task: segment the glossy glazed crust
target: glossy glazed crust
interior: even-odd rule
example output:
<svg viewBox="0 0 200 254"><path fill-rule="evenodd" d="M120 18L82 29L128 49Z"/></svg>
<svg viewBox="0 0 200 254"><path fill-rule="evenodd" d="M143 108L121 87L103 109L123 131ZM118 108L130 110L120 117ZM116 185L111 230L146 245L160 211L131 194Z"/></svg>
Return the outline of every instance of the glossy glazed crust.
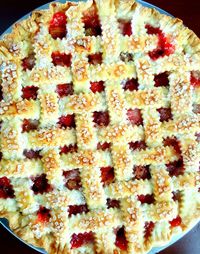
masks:
<svg viewBox="0 0 200 254"><path fill-rule="evenodd" d="M143 7L134 1L118 0L95 0L102 29L102 37L85 36L81 17L94 5L93 1L61 4L53 2L48 10L32 12L31 17L14 25L12 33L4 36L0 43L1 84L5 100L0 102L1 136L1 150L4 156L0 163L0 177L5 176L11 180L15 193L15 199L0 199L0 216L8 219L12 230L20 237L29 243L43 248L49 253L107 253L147 253L150 249L170 242L172 236L188 229L200 219L200 177L198 169L200 147L194 134L200 132L199 115L193 112L193 104L200 104L199 88L191 89L189 73L200 70L200 42L196 35L182 24L181 20L160 14L156 10ZM161 29L175 46L175 52L156 61L150 59L148 52L154 49L158 42L157 35L148 35L144 24L150 24ZM180 158L172 146L162 146L163 138L176 136L179 140L185 169L184 174L177 177L170 177L165 165ZM54 13L60 11L66 11L68 38L54 40L48 32L49 23ZM71 169L79 168L82 184L83 194L76 190L71 191L64 187L63 168ZM35 195L31 189L32 182L30 178L41 173L45 173L50 184L55 187L53 191L40 195ZM76 249L70 249L71 234L94 231L95 243ZM54 50L72 54L72 68L52 65L51 54ZM96 129L93 123L92 115L93 111L104 111L108 109L110 117L110 123L108 127ZM142 110L144 126L132 126L127 121L125 111L130 108L138 108ZM133 165L150 166L152 180L132 180ZM123 251L116 247L114 229L123 225L125 226L128 251ZM21 100L21 90L24 84L37 86L41 89L37 100ZM60 129L56 124L61 115L75 113L76 129ZM113 166L115 173L115 182L105 187L101 182L100 167ZM54 90L57 84L73 82L74 94L59 100ZM154 75L168 71L170 73L169 78L170 89L163 87L154 88ZM21 134L22 119L39 119L39 130ZM132 92L123 90L120 84L122 80L137 77L141 89ZM82 204L86 201L90 212L68 217L68 205ZM122 36L119 31L117 20L131 19L133 36ZM51 218L49 222L43 223L38 222L36 213L40 204L51 209ZM29 55L32 50L35 54L36 64L31 71L22 71L21 60ZM157 109L171 106L173 120L161 123ZM28 160L22 155L25 148L41 151L42 160ZM99 52L103 52L103 63L99 65L88 65L87 55ZM105 81L105 93L90 93L90 81ZM132 152L128 146L129 142L139 141L145 139L148 149ZM147 242L144 237L144 221L154 221L156 226ZM78 152L60 155L59 148L68 145L78 143ZM137 200L137 195L153 194L156 202L150 205L144 204ZM107 197L120 200L120 209L106 209L106 201ZM111 142L111 152L96 150L97 143ZM121 52L134 54L134 61L124 62L118 58ZM179 227L172 228L168 222L180 215L183 221ZM172 200L172 191L181 191L180 202Z"/></svg>

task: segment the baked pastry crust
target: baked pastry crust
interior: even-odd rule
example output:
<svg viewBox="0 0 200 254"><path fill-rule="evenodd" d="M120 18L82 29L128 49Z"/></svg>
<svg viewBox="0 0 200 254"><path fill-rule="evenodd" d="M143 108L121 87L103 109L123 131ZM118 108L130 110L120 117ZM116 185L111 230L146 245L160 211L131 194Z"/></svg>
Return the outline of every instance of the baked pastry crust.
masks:
<svg viewBox="0 0 200 254"><path fill-rule="evenodd" d="M161 14L154 9L149 9L132 0L96 0L76 3L51 3L48 10L34 11L30 17L14 25L11 33L4 36L0 43L0 83L3 95L0 105L1 134L0 189L0 217L8 218L11 229L20 237L29 243L43 248L49 253L147 253L151 248L167 244L173 236L185 231L200 219L200 180L199 163L200 147L199 143L200 123L200 39L178 19ZM90 26L87 32L84 16L94 18L94 12L100 23L99 34L86 34L94 30ZM54 25L51 34L52 17L60 13L67 16L64 26ZM68 89L74 88L65 96L60 96L57 90L58 84L68 84ZM65 115L74 117L75 125L63 126L60 119ZM38 95L27 97L23 92L27 86L34 88ZM88 206L77 213L70 214L69 209L74 206L84 206ZM26 67L24 63L29 56L34 54L34 65ZM65 62L53 59L53 52L59 52L65 58ZM102 91L92 91L90 82L103 86ZM113 179L103 178L102 172L107 170L113 174ZM66 182L66 176L70 171L76 175L76 180L70 179ZM127 80L137 79L137 90L133 82L128 89ZM102 60L96 64L91 59L98 58L96 54L102 54ZM53 38L59 31L67 33L61 38ZM168 85L165 78L161 78L163 73L168 75ZM117 205L108 205L108 200L115 201ZM123 237L118 235L119 229L123 232ZM96 113L98 120L93 120ZM34 151L33 156L29 152Z"/></svg>

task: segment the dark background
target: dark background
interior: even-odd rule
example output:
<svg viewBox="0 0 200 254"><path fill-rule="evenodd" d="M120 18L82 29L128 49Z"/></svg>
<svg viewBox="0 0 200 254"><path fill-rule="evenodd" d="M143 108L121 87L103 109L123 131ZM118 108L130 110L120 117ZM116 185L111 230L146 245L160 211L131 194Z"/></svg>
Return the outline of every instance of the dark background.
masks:
<svg viewBox="0 0 200 254"><path fill-rule="evenodd" d="M200 0L192 0L188 1L184 0L149 0L147 1L155 5L156 5L172 14L174 16L179 18L183 20L184 24L194 31L200 37ZM0 8L0 35L6 29L14 22L30 11L39 6L49 2L44 0L2 0ZM200 223L195 228L184 237L176 243L170 247L160 253L161 254L200 254ZM0 252L3 254L9 254L13 253L18 254L36 254L38 253L25 245L18 240L8 232L0 225Z"/></svg>

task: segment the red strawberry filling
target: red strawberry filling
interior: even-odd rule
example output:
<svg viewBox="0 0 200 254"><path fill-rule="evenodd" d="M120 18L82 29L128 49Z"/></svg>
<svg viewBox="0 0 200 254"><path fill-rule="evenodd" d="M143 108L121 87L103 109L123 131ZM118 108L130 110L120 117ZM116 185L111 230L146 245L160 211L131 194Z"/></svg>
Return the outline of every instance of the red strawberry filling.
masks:
<svg viewBox="0 0 200 254"><path fill-rule="evenodd" d="M171 108L161 108L156 110L159 112L160 116L160 121L162 122L171 120L172 118Z"/></svg>
<svg viewBox="0 0 200 254"><path fill-rule="evenodd" d="M102 31L101 32L101 27L98 14L97 12L97 8L95 4L94 3L88 11L84 13L82 20L84 24L85 30L85 35L88 36L96 36L101 35Z"/></svg>
<svg viewBox="0 0 200 254"><path fill-rule="evenodd" d="M140 179L146 180L144 179L150 179L151 177L150 171L149 170L149 166L136 166L134 167L134 171L135 179L141 180Z"/></svg>
<svg viewBox="0 0 200 254"><path fill-rule="evenodd" d="M122 34L125 36L125 35L130 36L132 35L131 21L124 20L120 19L119 21L118 19L119 24L119 28Z"/></svg>
<svg viewBox="0 0 200 254"><path fill-rule="evenodd" d="M99 170L101 170L101 174L102 182L106 185L111 183L112 181L113 183L114 177L114 168L113 168L109 166L107 167L103 167Z"/></svg>
<svg viewBox="0 0 200 254"><path fill-rule="evenodd" d="M35 130L37 130L39 123L39 121L38 120L24 119L23 121L22 128L22 132L27 132Z"/></svg>
<svg viewBox="0 0 200 254"><path fill-rule="evenodd" d="M128 243L126 239L124 227L122 227L118 229L116 233L116 238L115 245L122 250L126 251L128 246Z"/></svg>
<svg viewBox="0 0 200 254"><path fill-rule="evenodd" d="M147 240L151 235L152 233L155 226L155 225L151 220L150 222L146 222L144 228L145 229L144 234L144 236Z"/></svg>
<svg viewBox="0 0 200 254"><path fill-rule="evenodd" d="M62 116L59 118L59 122L58 123L60 127L67 128L67 127L71 128L75 128L75 121L74 114L70 115Z"/></svg>
<svg viewBox="0 0 200 254"><path fill-rule="evenodd" d="M67 18L64 12L58 12L54 14L53 17L50 22L49 28L49 32L51 35L53 39L61 38L59 39L61 39L65 37L67 32L66 28Z"/></svg>
<svg viewBox="0 0 200 254"><path fill-rule="evenodd" d="M33 184L32 188L33 192L37 195L37 194L41 194L46 193L52 190L52 188L50 184L48 184L48 180L46 178L46 174L42 174L42 175L34 177L33 179L32 177Z"/></svg>
<svg viewBox="0 0 200 254"><path fill-rule="evenodd" d="M31 99L36 100L37 98L37 93L39 88L38 87L30 86L25 86L27 87L23 87L22 90L22 98L25 99L29 100Z"/></svg>
<svg viewBox="0 0 200 254"><path fill-rule="evenodd" d="M72 235L70 243L71 243L71 248L74 249L72 248L77 248L81 247L81 246L86 244L93 243L94 241L94 237L92 232L87 232L89 233L84 233L74 234Z"/></svg>
<svg viewBox="0 0 200 254"><path fill-rule="evenodd" d="M105 150L110 148L110 143L104 142L106 143L99 143L97 144L97 148L98 150L102 150L105 151Z"/></svg>
<svg viewBox="0 0 200 254"><path fill-rule="evenodd" d="M14 198L14 191L10 181L7 177L1 177L0 180L0 198L6 199L9 198Z"/></svg>
<svg viewBox="0 0 200 254"><path fill-rule="evenodd" d="M35 60L36 60L35 58L35 54L33 53L31 54L27 57L22 60L22 67L24 71L28 70L32 70L35 64Z"/></svg>
<svg viewBox="0 0 200 254"><path fill-rule="evenodd" d="M55 66L59 65L62 66L70 67L71 65L71 54L59 53L61 52L55 51L57 52L53 52L51 56L52 57L52 61Z"/></svg>
<svg viewBox="0 0 200 254"><path fill-rule="evenodd" d="M48 209L44 207L40 206L40 207L37 213L38 222L44 223L49 222L50 217L51 217L50 213L50 209Z"/></svg>
<svg viewBox="0 0 200 254"><path fill-rule="evenodd" d="M154 200L154 195L152 194L153 195L146 194L148 195L138 195L138 199L143 205L145 203L150 204L154 203L155 199Z"/></svg>
<svg viewBox="0 0 200 254"><path fill-rule="evenodd" d="M130 142L129 145L130 149L134 150L132 151L137 150L142 150L146 149L146 143L143 141L137 141L135 142Z"/></svg>
<svg viewBox="0 0 200 254"><path fill-rule="evenodd" d="M26 158L31 159L40 159L43 157L40 155L40 151L28 150L24 150L24 152L23 153Z"/></svg>
<svg viewBox="0 0 200 254"><path fill-rule="evenodd" d="M170 176L178 176L184 173L184 168L183 161L181 158L180 160L172 162L166 165L167 169L167 172L168 170Z"/></svg>
<svg viewBox="0 0 200 254"><path fill-rule="evenodd" d="M158 35L162 33L163 32L159 29L161 28L151 26L150 24L146 24L145 27L147 31L147 34L152 34L150 35L157 34Z"/></svg>
<svg viewBox="0 0 200 254"><path fill-rule="evenodd" d="M163 72L165 73L161 73L157 75L156 74L154 78L155 86L156 87L166 86L164 87L169 86L169 81L167 72Z"/></svg>
<svg viewBox="0 0 200 254"><path fill-rule="evenodd" d="M108 210L110 208L120 208L120 202L117 200L111 199L107 199L107 206Z"/></svg>
<svg viewBox="0 0 200 254"><path fill-rule="evenodd" d="M139 83L138 83L137 79L131 78L133 79L128 80L125 84L123 88L125 89L123 90L135 91L133 90L138 90Z"/></svg>
<svg viewBox="0 0 200 254"><path fill-rule="evenodd" d="M88 55L88 60L89 64L98 65L96 64L101 64L102 62L102 53L98 53L94 54Z"/></svg>
<svg viewBox="0 0 200 254"><path fill-rule="evenodd" d="M176 218L171 221L169 221L169 222L171 226L172 227L176 227L181 225L182 221L181 217L179 216L176 217Z"/></svg>
<svg viewBox="0 0 200 254"><path fill-rule="evenodd" d="M57 85L56 91L61 98L65 96L72 95L74 91L73 90L73 84L71 83L69 84L61 84Z"/></svg>
<svg viewBox="0 0 200 254"><path fill-rule="evenodd" d="M64 179L65 177L66 182L65 186L70 190L77 190L81 188L81 179L79 174L79 170L75 169L68 171L64 171L63 173Z"/></svg>
<svg viewBox="0 0 200 254"><path fill-rule="evenodd" d="M93 115L93 120L96 125L101 126L108 126L109 124L109 120L110 122L109 117L109 113L107 112L94 112Z"/></svg>
<svg viewBox="0 0 200 254"><path fill-rule="evenodd" d="M194 72L192 73L191 74L190 79L190 83L194 88L199 87L200 87L200 73L196 73Z"/></svg>
<svg viewBox="0 0 200 254"><path fill-rule="evenodd" d="M83 213L87 213L89 211L87 206L86 204L84 205L70 205L68 209L69 217L71 217L71 215L74 215Z"/></svg>
<svg viewBox="0 0 200 254"><path fill-rule="evenodd" d="M173 44L169 43L166 37L162 34L163 35L159 35L159 40L158 47L152 51L150 52L149 53L150 58L154 61L161 57L168 56L171 54L173 54L175 50L175 46Z"/></svg>
<svg viewBox="0 0 200 254"><path fill-rule="evenodd" d="M163 32L158 28L152 26L148 24L144 27L147 29L147 33L150 34L156 34L158 36L158 40L159 39L157 48L150 52L149 53L150 58L155 61L156 60L161 57L168 56L171 54L173 54L175 50L175 46L169 42L169 40Z"/></svg>
<svg viewBox="0 0 200 254"><path fill-rule="evenodd" d="M172 138L168 137L163 141L164 146L173 146L173 147L177 153L177 154L181 154L180 143L176 138Z"/></svg>
<svg viewBox="0 0 200 254"><path fill-rule="evenodd" d="M98 15L96 6L94 4L91 8L84 13L82 20L84 24L85 30L85 35L88 36L96 36L101 35L102 32L100 23Z"/></svg>
<svg viewBox="0 0 200 254"><path fill-rule="evenodd" d="M99 92L99 93L103 91L104 91L104 82L103 81L100 81L96 82L90 82L90 88L93 93Z"/></svg>
<svg viewBox="0 0 200 254"><path fill-rule="evenodd" d="M138 126L143 124L142 113L141 115L141 110L136 108L137 109L131 110L133 109L129 109L127 112L128 119L132 125L138 125Z"/></svg>
<svg viewBox="0 0 200 254"><path fill-rule="evenodd" d="M66 146L65 144L65 146L61 148L60 153L61 154L63 154L64 152L64 154L77 152L77 145L75 144L76 145L72 145Z"/></svg>

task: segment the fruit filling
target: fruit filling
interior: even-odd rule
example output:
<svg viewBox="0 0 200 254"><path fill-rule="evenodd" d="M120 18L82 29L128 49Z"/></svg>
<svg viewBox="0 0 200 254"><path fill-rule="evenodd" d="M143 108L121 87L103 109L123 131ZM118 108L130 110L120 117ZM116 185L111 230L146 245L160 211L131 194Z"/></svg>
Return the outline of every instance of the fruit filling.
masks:
<svg viewBox="0 0 200 254"><path fill-rule="evenodd" d="M98 143L97 146L98 151L99 150L103 150L104 151L110 148L110 143L104 142L106 143Z"/></svg>
<svg viewBox="0 0 200 254"><path fill-rule="evenodd" d="M41 194L46 193L52 190L52 188L50 184L48 184L48 181L46 177L46 174L43 174L32 178L33 183L32 188L33 192L37 195L37 194Z"/></svg>
<svg viewBox="0 0 200 254"><path fill-rule="evenodd" d="M200 133L196 133L195 136L196 136L196 140L199 144L200 142Z"/></svg>
<svg viewBox="0 0 200 254"><path fill-rule="evenodd" d="M170 221L169 222L171 226L172 227L176 227L181 225L182 221L181 217L179 216L177 216L177 217Z"/></svg>
<svg viewBox="0 0 200 254"><path fill-rule="evenodd" d="M68 209L69 217L71 217L71 215L74 215L83 213L87 213L89 211L87 205L85 204L83 205L70 205Z"/></svg>
<svg viewBox="0 0 200 254"><path fill-rule="evenodd" d="M190 78L190 84L195 88L200 87L200 71L195 71L197 72L192 72Z"/></svg>
<svg viewBox="0 0 200 254"><path fill-rule="evenodd" d="M146 222L144 228L145 229L144 234L145 239L147 240L151 235L155 226L155 225L151 220L150 222Z"/></svg>
<svg viewBox="0 0 200 254"><path fill-rule="evenodd" d="M65 186L70 190L77 190L81 188L81 179L79 174L79 170L77 169L72 169L74 170L64 171L63 174L64 177L66 182Z"/></svg>
<svg viewBox="0 0 200 254"><path fill-rule="evenodd" d="M94 241L94 237L92 232L87 232L89 233L84 233L74 234L72 235L70 243L71 243L71 247L72 249L74 248L78 248L82 246L87 244L95 242Z"/></svg>
<svg viewBox="0 0 200 254"><path fill-rule="evenodd" d="M169 86L169 82L168 73L166 72L162 73L161 73L157 75L156 74L154 78L155 86L155 87L159 87L164 86L164 87Z"/></svg>
<svg viewBox="0 0 200 254"><path fill-rule="evenodd" d="M35 64L36 58L35 60L35 55L36 54L32 53L31 54L27 56L27 57L22 60L22 67L24 71L28 70L32 70Z"/></svg>
<svg viewBox="0 0 200 254"><path fill-rule="evenodd" d="M126 52L121 52L120 55L120 60L126 63L132 61L133 61L133 54Z"/></svg>
<svg viewBox="0 0 200 254"><path fill-rule="evenodd" d="M135 109L130 109L127 111L127 115L128 119L132 125L138 125L138 126L143 124L143 121L141 111L141 110L137 108Z"/></svg>
<svg viewBox="0 0 200 254"><path fill-rule="evenodd" d="M165 34L158 28L152 26L148 24L144 27L147 29L147 33L152 35L153 34L157 35L158 37L158 43L157 48L150 52L149 53L150 58L155 61L156 60L161 57L168 56L171 54L173 54L175 50L175 46L171 43L170 42L169 38L167 38Z"/></svg>
<svg viewBox="0 0 200 254"><path fill-rule="evenodd" d="M173 177L171 176L176 176L176 177L184 173L184 167L183 160L181 159L177 160L179 161L175 161L170 163L166 165L167 168L167 172L168 170L170 176Z"/></svg>
<svg viewBox="0 0 200 254"><path fill-rule="evenodd" d="M146 24L145 29L146 27L147 33L147 34L154 35L158 35L162 33L161 29L157 27L154 27L149 24Z"/></svg>
<svg viewBox="0 0 200 254"><path fill-rule="evenodd" d="M61 39L65 37L67 32L66 28L67 18L64 12L58 12L54 14L50 22L49 27L49 32L51 35L53 39L61 38L59 39Z"/></svg>
<svg viewBox="0 0 200 254"><path fill-rule="evenodd" d="M110 121L109 117L109 113L107 111L105 112L94 112L93 115L93 120L95 124L101 127L104 126L108 126Z"/></svg>
<svg viewBox="0 0 200 254"><path fill-rule="evenodd" d="M35 130L37 130L39 123L39 121L37 120L28 119L24 119L23 121L22 128L22 132L27 132Z"/></svg>
<svg viewBox="0 0 200 254"><path fill-rule="evenodd" d="M176 153L180 155L181 153L180 142L174 137L167 137L163 142L164 146L173 146L174 150L175 148Z"/></svg>
<svg viewBox="0 0 200 254"><path fill-rule="evenodd" d="M99 93L103 91L104 91L104 82L103 81L100 81L96 82L90 82L90 88L93 93L99 92Z"/></svg>
<svg viewBox="0 0 200 254"><path fill-rule="evenodd" d="M126 81L126 82L123 87L125 91L126 90L133 91L135 90L138 90L139 84L137 79L132 78L132 79Z"/></svg>
<svg viewBox="0 0 200 254"><path fill-rule="evenodd" d="M60 66L70 67L71 65L71 58L72 58L71 54L60 53L59 51L55 51L57 52L53 52L51 56L52 57L52 61L55 66L59 65Z"/></svg>
<svg viewBox="0 0 200 254"><path fill-rule="evenodd" d="M25 86L27 87L23 87L22 90L22 98L25 99L29 100L31 99L36 100L37 98L37 93L39 88L34 86Z"/></svg>
<svg viewBox="0 0 200 254"><path fill-rule="evenodd" d="M138 195L138 199L142 204L147 203L145 204L150 204L154 203L155 199L154 200L154 195L152 194L153 195L148 194L146 195Z"/></svg>
<svg viewBox="0 0 200 254"><path fill-rule="evenodd" d="M0 84L0 101L4 100L3 99L3 95L2 86Z"/></svg>
<svg viewBox="0 0 200 254"><path fill-rule="evenodd" d="M172 195L172 197L174 201L176 201L180 202L181 200L181 191L176 191L172 192L173 197Z"/></svg>
<svg viewBox="0 0 200 254"><path fill-rule="evenodd" d="M57 85L56 90L56 91L61 98L65 96L72 95L74 91L73 90L73 84L71 83L67 84L61 84Z"/></svg>
<svg viewBox="0 0 200 254"><path fill-rule="evenodd" d="M107 206L108 210L110 208L120 208L120 202L119 201L114 199L109 199L108 197L107 202Z"/></svg>
<svg viewBox="0 0 200 254"><path fill-rule="evenodd" d="M63 153L65 154L77 152L77 145L76 144L74 145L70 144L72 145L66 146L66 145L60 149L60 154L64 154Z"/></svg>
<svg viewBox="0 0 200 254"><path fill-rule="evenodd" d="M109 183L113 182L114 178L114 168L109 166L107 167L103 167L99 170L101 170L101 174L102 182L106 185L111 184Z"/></svg>
<svg viewBox="0 0 200 254"><path fill-rule="evenodd" d="M67 128L67 127L71 128L75 128L75 119L74 114L70 115L62 116L59 118L59 122L58 123L61 128Z"/></svg>
<svg viewBox="0 0 200 254"><path fill-rule="evenodd" d="M162 122L172 120L172 117L171 108L160 108L156 110L159 112L160 116L160 121Z"/></svg>
<svg viewBox="0 0 200 254"><path fill-rule="evenodd" d="M0 180L0 198L6 199L9 198L14 198L14 191L10 181L7 177L1 177Z"/></svg>
<svg viewBox="0 0 200 254"><path fill-rule="evenodd" d="M51 217L50 213L50 209L48 209L44 207L40 206L39 211L38 209L37 216L38 222L44 223L49 222L50 217Z"/></svg>
<svg viewBox="0 0 200 254"><path fill-rule="evenodd" d="M124 20L120 19L119 21L118 19L119 24L119 28L122 34L125 36L125 35L130 36L132 35L131 21L127 20Z"/></svg>
<svg viewBox="0 0 200 254"><path fill-rule="evenodd" d="M133 170L134 172L134 176L135 176L134 178L138 180L142 179L143 180L152 178L151 177L151 175L149 170L149 166L135 166Z"/></svg>
<svg viewBox="0 0 200 254"><path fill-rule="evenodd" d="M126 239L124 227L120 227L122 228L117 229L116 236L115 245L122 250L126 251L128 246L128 243Z"/></svg>
<svg viewBox="0 0 200 254"><path fill-rule="evenodd" d="M40 155L40 151L28 150L24 150L23 155L24 153L24 156L28 159L40 159L43 157Z"/></svg>
<svg viewBox="0 0 200 254"><path fill-rule="evenodd" d="M84 13L82 20L84 24L85 30L85 35L88 36L96 36L101 35L102 31L98 15L96 5L93 5L88 11Z"/></svg>
<svg viewBox="0 0 200 254"><path fill-rule="evenodd" d="M88 60L89 64L95 65L103 63L102 62L102 53L97 53L89 55L88 56Z"/></svg>
<svg viewBox="0 0 200 254"><path fill-rule="evenodd" d="M134 150L140 150L138 151L146 149L146 147L147 147L145 142L143 141L137 141L135 142L130 142L129 144L130 150L131 148L134 152Z"/></svg>
<svg viewBox="0 0 200 254"><path fill-rule="evenodd" d="M194 104L193 107L193 112L196 114L200 114L200 104Z"/></svg>

